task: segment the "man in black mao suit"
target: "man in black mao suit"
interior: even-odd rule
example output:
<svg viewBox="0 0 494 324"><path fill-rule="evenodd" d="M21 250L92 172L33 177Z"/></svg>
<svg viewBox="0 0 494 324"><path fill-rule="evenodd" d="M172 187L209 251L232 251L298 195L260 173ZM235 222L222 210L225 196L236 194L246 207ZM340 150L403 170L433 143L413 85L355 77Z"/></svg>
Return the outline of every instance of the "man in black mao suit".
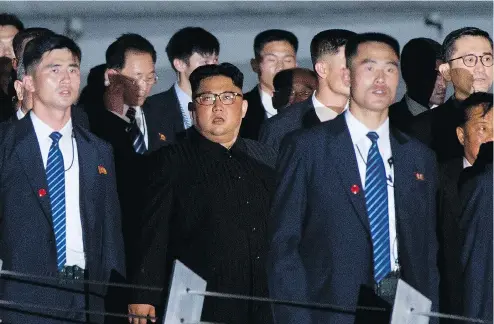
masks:
<svg viewBox="0 0 494 324"><path fill-rule="evenodd" d="M350 39L345 50L348 68L345 73L345 79L350 88L351 97L349 110L332 121L295 133L284 140L278 162L278 186L272 206L270 221L270 251L268 257L268 274L270 297L307 302L326 303L350 307L355 306L360 298L366 304L374 293L383 298L394 298L380 289L385 282L392 283L398 276L432 300L433 310L437 310L438 298L438 273L436 263L437 246L435 221L436 207L435 199L437 170L433 153L420 143L389 126L388 108L394 99L399 77L398 64L399 46L396 40L384 34L369 33L358 35ZM304 309L286 306L273 306L275 323L291 324L326 323L351 324L357 319L353 313ZM386 313L370 313L381 318L365 318L366 323L390 323Z"/></svg>
<svg viewBox="0 0 494 324"><path fill-rule="evenodd" d="M36 275L75 279L71 284L55 281L17 280L5 277L0 278L0 295L2 300L38 305L47 309L18 308L14 310L7 308L0 309L0 318L5 323L66 323L72 321L103 323L104 318L71 311L61 312L51 311L47 308L105 311L103 299L107 290L101 286L87 286L77 283L78 278L107 282L112 277L125 277L124 257L119 205L116 193L115 175L111 147L79 125L71 121L71 106L77 97L80 83L79 65L80 61L80 49L74 42L64 36L50 35L37 38L28 44L25 55L25 63L27 70L26 87L33 95L34 103L32 111L24 118L18 121L1 125L0 162L0 257L3 261L3 269Z"/></svg>
<svg viewBox="0 0 494 324"><path fill-rule="evenodd" d="M263 143L270 145L278 149L283 138L288 134L298 129L304 128L305 129L326 121L333 119L346 109L349 93L349 88L343 82L341 75L342 68L346 66L344 53L345 45L349 38L356 34L347 30L334 29L320 32L311 40L311 56L315 71L318 77L318 82L317 89L308 99L303 102L296 104L274 116L264 121L260 133L259 140Z"/></svg>
<svg viewBox="0 0 494 324"><path fill-rule="evenodd" d="M267 296L266 262L267 244L266 228L270 202L274 189L276 152L272 149L254 141L238 137L241 120L247 108L247 103L241 95L243 75L236 67L228 63L217 65L208 65L197 68L190 76L194 98L190 106L195 126L187 130L187 137L176 144L156 152L156 164L153 170L152 183L147 192L143 215L142 258L134 280L135 284L165 287L162 293L135 291L133 302L129 307L130 313L141 315L160 315L169 285L172 264L177 258L208 282L208 290L255 296ZM206 299L201 317L202 321L244 324L268 324L272 322L269 304L230 300ZM134 318L134 324L140 323Z"/></svg>

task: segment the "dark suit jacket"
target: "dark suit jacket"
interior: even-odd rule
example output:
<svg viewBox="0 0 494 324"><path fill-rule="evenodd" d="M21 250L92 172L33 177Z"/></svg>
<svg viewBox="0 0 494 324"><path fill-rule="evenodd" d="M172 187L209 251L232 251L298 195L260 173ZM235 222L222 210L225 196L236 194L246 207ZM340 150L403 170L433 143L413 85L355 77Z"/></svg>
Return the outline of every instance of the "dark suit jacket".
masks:
<svg viewBox="0 0 494 324"><path fill-rule="evenodd" d="M143 257L134 282L141 285L161 286L168 287L172 263L177 258L208 282L208 290L267 297L267 282L265 268L265 259L267 247L266 225L271 197L274 191L276 151L255 141L239 138L229 151L203 137L193 128L189 128L185 139L176 144L162 149L153 155L156 159L143 213L144 220L141 253ZM264 324L271 322L270 309L268 304L212 299L205 299L202 320L215 322ZM166 294L143 291L135 291L134 302L157 305L159 313L162 309Z"/></svg>
<svg viewBox="0 0 494 324"><path fill-rule="evenodd" d="M293 105L283 110L275 116L272 117L264 121L261 128L259 139L259 141L278 149L284 137L288 134L303 128L308 128L320 124L321 122L316 113L313 104L311 95L307 100Z"/></svg>
<svg viewBox="0 0 494 324"><path fill-rule="evenodd" d="M461 241L459 230L459 222L461 210L461 205L458 190L460 176L463 171L463 158L459 157L442 164L439 167L439 180L438 219L437 223L438 230L439 252L438 260L441 278L440 289L440 307L441 311L449 314L459 314L461 307L461 288L458 284L461 279L460 254Z"/></svg>
<svg viewBox="0 0 494 324"><path fill-rule="evenodd" d="M278 187L272 206L270 220L270 251L268 255L268 275L270 294L273 298L351 306L358 304L359 290L363 292L368 287L374 288L372 246L369 221L366 209L364 191L353 194L351 188L355 185L362 189L356 157L344 114L310 129L297 132L285 139L278 160ZM402 278L412 286L433 301L433 309L437 310L438 298L438 284L436 228L436 207L437 169L433 153L424 146L398 131L391 129L390 138L394 164L394 184L399 254ZM346 324L354 323L354 315L327 311L311 311L307 309L284 306L274 306L275 322L287 324L330 323ZM423 173L425 180L418 180L416 173Z"/></svg>
<svg viewBox="0 0 494 324"><path fill-rule="evenodd" d="M397 102L393 104L389 107L389 119L391 124L398 129L405 133L409 133L411 124L413 119L414 119L414 115L410 111L407 104L406 100L406 96L404 96L401 101Z"/></svg>
<svg viewBox="0 0 494 324"><path fill-rule="evenodd" d="M152 106L161 107L159 108L166 116L166 120L168 127L172 129L176 133L181 133L184 129L184 123L179 101L175 91L174 86L171 87L171 88L164 92L159 93L149 97L147 100L150 105Z"/></svg>
<svg viewBox="0 0 494 324"><path fill-rule="evenodd" d="M39 190L47 187L46 176L38 142L31 119L29 115L15 123L1 124L0 129L0 255L4 262L3 269L38 275L53 275L57 272L56 251L49 195L40 195ZM77 144L79 158L80 188L80 206L86 264L89 279L99 281L110 281L110 275L125 275L122 235L120 221L120 212L115 183L115 173L111 149L108 145L77 124L74 124L74 134ZM0 281L0 299L63 308L74 307L74 292L45 283L37 284L30 280L22 281L12 280L2 277ZM0 310L0 318L7 323L60 323L49 318L33 317L24 312L17 313ZM107 291L101 286L90 286L89 309L104 311L102 298ZM74 318L74 314L62 314L58 317ZM106 169L106 175L99 171L100 166ZM47 311L34 310L37 312L52 314ZM94 321L101 322L101 318L96 317Z"/></svg>
<svg viewBox="0 0 494 324"><path fill-rule="evenodd" d="M258 85L257 85L249 92L244 94L244 100L248 100L248 107L247 112L242 122L240 130L240 136L243 138L247 138L255 140L259 139L259 134L261 127L262 123L267 119L265 110L261 100Z"/></svg>
<svg viewBox="0 0 494 324"><path fill-rule="evenodd" d="M467 180L461 190L460 195L462 202L462 209L460 225L464 238L463 242L461 263L463 271L463 315L468 317L479 318L492 321L493 317L493 239L493 172L492 163L484 168L483 172L479 173L474 177Z"/></svg>
<svg viewBox="0 0 494 324"><path fill-rule="evenodd" d="M458 102L452 97L443 104L435 108L421 114L415 117L410 130L410 134L417 138L435 151L439 162L441 163L453 158L463 156L463 148L459 142L456 133L456 128L458 124L461 113Z"/></svg>

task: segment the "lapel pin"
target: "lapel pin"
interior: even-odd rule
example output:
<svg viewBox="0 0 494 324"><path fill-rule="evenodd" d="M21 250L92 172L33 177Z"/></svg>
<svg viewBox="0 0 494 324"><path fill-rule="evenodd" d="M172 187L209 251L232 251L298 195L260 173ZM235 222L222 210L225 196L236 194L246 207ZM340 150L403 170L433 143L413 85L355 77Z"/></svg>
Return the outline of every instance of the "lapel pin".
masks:
<svg viewBox="0 0 494 324"><path fill-rule="evenodd" d="M352 193L356 195L357 194L360 192L360 189L358 185L354 184L355 185L352 185L350 189Z"/></svg>
<svg viewBox="0 0 494 324"><path fill-rule="evenodd" d="M416 172L415 174L416 180L420 181L424 181L425 179L424 174Z"/></svg>
<svg viewBox="0 0 494 324"><path fill-rule="evenodd" d="M164 134L160 133L159 134L159 139L162 141L166 141L166 136Z"/></svg>
<svg viewBox="0 0 494 324"><path fill-rule="evenodd" d="M42 188L43 189L39 189L38 193L39 197L43 197L47 194L46 190Z"/></svg>
<svg viewBox="0 0 494 324"><path fill-rule="evenodd" d="M107 172L106 168L100 165L99 164L98 169L99 174L103 174L106 175L107 173Z"/></svg>

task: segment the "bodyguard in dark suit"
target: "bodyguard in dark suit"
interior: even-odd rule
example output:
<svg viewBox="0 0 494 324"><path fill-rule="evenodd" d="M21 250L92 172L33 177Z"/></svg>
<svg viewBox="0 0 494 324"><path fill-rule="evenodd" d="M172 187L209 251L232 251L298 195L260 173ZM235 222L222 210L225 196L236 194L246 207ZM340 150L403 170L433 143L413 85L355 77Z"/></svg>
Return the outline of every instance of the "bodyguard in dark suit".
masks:
<svg viewBox="0 0 494 324"><path fill-rule="evenodd" d="M273 117L265 121L262 126L259 140L263 143L270 145L278 149L283 138L288 134L296 130L304 128L309 128L322 122L333 119L339 114L345 110L348 102L349 88L343 82L341 71L346 65L344 53L346 42L356 33L346 30L333 29L320 32L311 40L311 56L315 71L318 77L318 85L317 89L310 98L303 102L295 105Z"/></svg>
<svg viewBox="0 0 494 324"><path fill-rule="evenodd" d="M194 121L194 127L187 130L187 138L155 153L156 164L147 196L143 217L146 221L143 226L142 245L142 260L134 282L140 285L162 286L167 293L173 260L178 259L207 281L208 290L255 296L267 296L266 262L267 244L266 226L271 196L274 190L274 166L277 154L274 150L254 141L238 137L240 123L247 109L247 103L242 97L243 75L236 67L228 63L217 65L208 65L197 68L190 76L194 100L190 105ZM205 299L201 320L210 322L262 324L271 322L271 312L268 304L220 299ZM135 291L133 304L128 307L131 314L152 315L163 308L164 294L145 291Z"/></svg>
<svg viewBox="0 0 494 324"><path fill-rule="evenodd" d="M254 38L254 53L255 57L251 60L251 65L254 72L258 75L259 83L249 92L245 94L244 99L248 101L249 108L241 126L240 133L241 137L257 140L259 136L260 129L263 122L277 113L272 104L272 98L274 89L273 82L273 78L279 71L296 67L296 56L298 48L298 38L292 33L286 30L272 29L261 32Z"/></svg>
<svg viewBox="0 0 494 324"><path fill-rule="evenodd" d="M416 38L409 41L404 47L401 54L400 64L403 79L407 87L407 91L402 100L390 106L389 113L390 122L396 127L403 131L408 132L414 116L418 115L444 103L446 91L446 82L439 71L439 65L443 63L441 49L441 45L432 39L424 38Z"/></svg>
<svg viewBox="0 0 494 324"><path fill-rule="evenodd" d="M78 96L80 81L79 65L81 52L78 46L71 40L63 36L51 35L37 38L28 44L24 58L27 73L25 88L33 94L34 103L32 111L24 118L16 122L1 125L0 192L0 257L3 261L3 269L36 275L59 277L74 280L69 284L65 281L46 282L26 279L19 281L4 277L0 280L0 299L21 303L35 304L48 309L0 309L0 318L6 323L62 323L87 320L85 313L49 311L49 307L81 310L104 311L103 299L107 290L101 286L86 286L76 281L82 278L99 281L109 281L111 275L124 276L125 272L119 205L116 193L115 176L111 147L71 120L71 106ZM89 316L91 322L102 323L104 319L99 316Z"/></svg>
<svg viewBox="0 0 494 324"><path fill-rule="evenodd" d="M474 92L488 92L492 85L493 68L492 53L493 49L492 40L487 32L474 27L466 27L454 31L447 35L442 46L443 54L445 63L440 65L439 70L447 82L451 81L454 88L454 94L443 105L418 115L411 126L411 134L432 148L436 153L439 162L444 162L451 158L462 156L463 150L456 136L456 126L461 115L460 103Z"/></svg>
<svg viewBox="0 0 494 324"><path fill-rule="evenodd" d="M464 238L461 253L461 264L463 271L462 289L463 309L463 315L468 317L479 318L492 321L493 317L493 277L493 258L493 220L493 170L491 162L482 166L475 175L467 181L460 191L460 196L462 200L461 228Z"/></svg>
<svg viewBox="0 0 494 324"><path fill-rule="evenodd" d="M392 284L398 276L432 300L434 311L438 303L438 275L436 263L437 246L435 230L437 173L434 154L421 144L388 125L388 107L394 99L399 77L398 63L399 47L397 41L387 35L371 33L358 35L350 39L345 48L348 69L344 75L351 94L349 110L332 121L295 133L284 140L278 162L279 172L278 187L273 201L270 219L270 251L268 257L268 274L270 297L307 302L326 303L350 307L355 306L361 297L375 294L384 299L393 299L392 295L382 290L384 283ZM275 323L355 323L354 313L303 309L285 306L273 306ZM374 313L365 318L364 323L389 323L389 313Z"/></svg>
<svg viewBox="0 0 494 324"><path fill-rule="evenodd" d="M149 98L151 103L156 104L163 110L169 111L168 121L173 124L174 128L179 132L190 127L192 124L191 116L188 110L188 104L192 101L191 97L192 93L189 78L191 74L197 67L208 64L217 64L220 50L220 45L218 40L214 35L200 27L186 27L176 32L171 38L166 47L167 56L171 66L177 75L177 80L171 88L164 92L154 95Z"/></svg>

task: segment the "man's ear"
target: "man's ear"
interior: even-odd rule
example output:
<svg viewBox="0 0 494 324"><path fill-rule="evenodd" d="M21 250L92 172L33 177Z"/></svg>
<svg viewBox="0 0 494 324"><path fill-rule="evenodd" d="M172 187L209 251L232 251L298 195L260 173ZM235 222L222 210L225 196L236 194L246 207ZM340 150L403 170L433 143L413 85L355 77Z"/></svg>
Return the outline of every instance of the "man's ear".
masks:
<svg viewBox="0 0 494 324"><path fill-rule="evenodd" d="M104 80L105 86L109 86L110 84L110 76L118 74L118 71L114 69L106 69L105 73L104 74Z"/></svg>
<svg viewBox="0 0 494 324"><path fill-rule="evenodd" d="M14 88L16 92L16 96L19 101L22 101L23 99L23 95L24 87L23 82L19 81L20 80L15 80L14 83Z"/></svg>
<svg viewBox="0 0 494 324"><path fill-rule="evenodd" d="M257 59L253 58L250 61L251 67L254 73L258 74L260 73L259 62L258 63Z"/></svg>
<svg viewBox="0 0 494 324"><path fill-rule="evenodd" d="M248 107L248 102L247 100L243 100L242 105L242 118L244 118L246 114Z"/></svg>
<svg viewBox="0 0 494 324"><path fill-rule="evenodd" d="M175 69L179 72L184 72L186 70L187 66L187 65L184 61L177 58L176 57L173 61L173 65Z"/></svg>
<svg viewBox="0 0 494 324"><path fill-rule="evenodd" d="M348 87L350 87L351 84L350 69L346 67L342 69L342 80L344 85Z"/></svg>
<svg viewBox="0 0 494 324"><path fill-rule="evenodd" d="M33 93L34 93L36 89L35 88L33 77L31 75L25 75L22 81L23 85L23 86L28 92Z"/></svg>
<svg viewBox="0 0 494 324"><path fill-rule="evenodd" d="M16 71L17 71L18 65L18 59L16 58L12 58L12 68Z"/></svg>
<svg viewBox="0 0 494 324"><path fill-rule="evenodd" d="M448 82L451 82L451 71L449 63L443 63L439 66L439 70L444 79Z"/></svg>
<svg viewBox="0 0 494 324"><path fill-rule="evenodd" d="M459 141L462 146L464 146L464 142L465 138L464 137L464 130L463 128L458 126L456 129L456 133Z"/></svg>
<svg viewBox="0 0 494 324"><path fill-rule="evenodd" d="M322 79L326 79L327 75L327 73L325 63L318 61L320 62L316 62L314 69L317 75Z"/></svg>

